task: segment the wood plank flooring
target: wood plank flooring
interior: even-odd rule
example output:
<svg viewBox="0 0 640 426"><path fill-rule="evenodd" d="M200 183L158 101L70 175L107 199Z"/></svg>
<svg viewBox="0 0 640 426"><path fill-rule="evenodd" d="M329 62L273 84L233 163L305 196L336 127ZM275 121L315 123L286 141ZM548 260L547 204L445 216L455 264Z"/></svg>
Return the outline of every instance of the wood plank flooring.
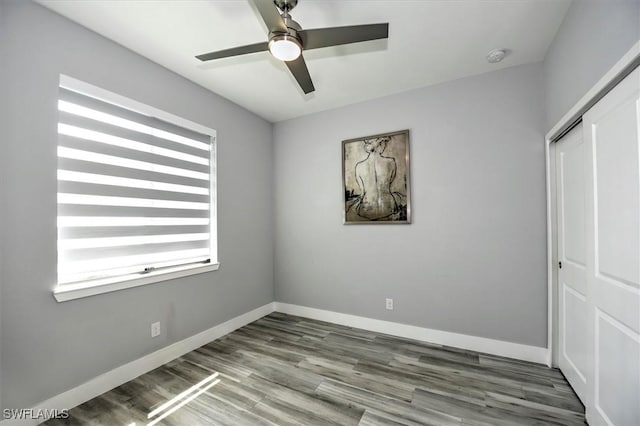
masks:
<svg viewBox="0 0 640 426"><path fill-rule="evenodd" d="M46 425L144 425L151 424L185 426L210 425L361 425L585 425L584 408L560 372L540 365L420 342L278 313L274 313L85 403L71 410L69 419L51 419ZM149 414L180 394L174 404L149 418ZM182 407L167 415L171 408L183 403ZM205 383L186 392L201 381Z"/></svg>

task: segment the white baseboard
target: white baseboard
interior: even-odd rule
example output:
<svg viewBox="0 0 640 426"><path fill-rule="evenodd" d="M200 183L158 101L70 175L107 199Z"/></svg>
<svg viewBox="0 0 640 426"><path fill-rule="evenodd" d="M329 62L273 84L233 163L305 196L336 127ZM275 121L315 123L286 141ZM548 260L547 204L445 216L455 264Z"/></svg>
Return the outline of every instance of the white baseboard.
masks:
<svg viewBox="0 0 640 426"><path fill-rule="evenodd" d="M185 354L225 335L258 319L274 311L274 303L272 302L220 324L202 332L170 345L127 364L116 368L70 390L55 396L38 404L31 409L35 414L42 410L56 410L70 409L106 392ZM23 426L39 424L42 420L27 419L23 420L7 420L0 421L0 426L18 425Z"/></svg>
<svg viewBox="0 0 640 426"><path fill-rule="evenodd" d="M421 341L496 355L544 364L547 362L547 348L526 345L498 340L431 329L364 317L279 302L275 302L275 311L328 322Z"/></svg>

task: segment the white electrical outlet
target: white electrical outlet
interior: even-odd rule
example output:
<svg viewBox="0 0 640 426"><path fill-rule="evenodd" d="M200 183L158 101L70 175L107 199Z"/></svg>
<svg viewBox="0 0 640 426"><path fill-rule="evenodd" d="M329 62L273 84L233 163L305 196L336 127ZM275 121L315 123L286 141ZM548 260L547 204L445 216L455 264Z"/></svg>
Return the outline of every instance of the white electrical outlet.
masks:
<svg viewBox="0 0 640 426"><path fill-rule="evenodd" d="M386 298L386 309L389 310L393 310L394 308L394 303L392 298Z"/></svg>
<svg viewBox="0 0 640 426"><path fill-rule="evenodd" d="M151 324L151 338L159 336L161 333L161 329L160 322L156 322Z"/></svg>

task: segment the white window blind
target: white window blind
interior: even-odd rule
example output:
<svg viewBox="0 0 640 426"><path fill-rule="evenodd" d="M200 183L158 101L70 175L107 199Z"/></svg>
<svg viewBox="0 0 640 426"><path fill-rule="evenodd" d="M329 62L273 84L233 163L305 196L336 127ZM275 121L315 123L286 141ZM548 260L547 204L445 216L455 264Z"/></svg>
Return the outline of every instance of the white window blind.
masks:
<svg viewBox="0 0 640 426"><path fill-rule="evenodd" d="M59 98L58 147L58 286L114 277L145 273L171 267L210 262L216 245L212 238L211 215L213 181L212 164L212 136L168 122L133 109L61 85Z"/></svg>

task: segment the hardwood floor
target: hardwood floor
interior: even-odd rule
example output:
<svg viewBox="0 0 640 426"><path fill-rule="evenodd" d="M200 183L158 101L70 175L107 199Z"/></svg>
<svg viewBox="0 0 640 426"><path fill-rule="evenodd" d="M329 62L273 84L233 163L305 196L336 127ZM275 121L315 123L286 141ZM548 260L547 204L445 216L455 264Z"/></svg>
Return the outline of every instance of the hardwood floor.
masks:
<svg viewBox="0 0 640 426"><path fill-rule="evenodd" d="M85 403L71 410L69 419L50 420L47 425L147 425L156 421L161 425L362 425L585 425L584 408L560 372L541 365L430 344L278 313L274 313ZM181 394L170 408L161 406ZM180 404L184 405L165 417L166 413ZM189 393L184 391L203 381Z"/></svg>

